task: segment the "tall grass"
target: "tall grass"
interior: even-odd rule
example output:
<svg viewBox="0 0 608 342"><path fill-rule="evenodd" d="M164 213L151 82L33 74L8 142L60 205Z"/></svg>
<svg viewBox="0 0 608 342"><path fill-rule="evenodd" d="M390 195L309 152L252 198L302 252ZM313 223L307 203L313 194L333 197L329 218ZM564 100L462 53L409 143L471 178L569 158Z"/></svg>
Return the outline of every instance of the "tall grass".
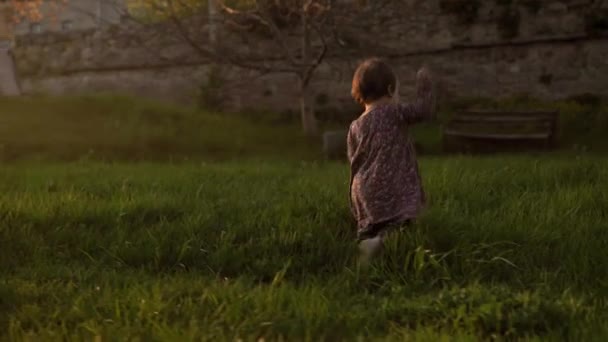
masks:
<svg viewBox="0 0 608 342"><path fill-rule="evenodd" d="M92 95L72 97L47 97L43 96L16 98L0 98L0 159L5 161L26 159L61 160L97 159L108 160L181 160L189 158L213 160L241 158L248 156L288 159L313 159L320 153L320 142L307 140L296 124L288 124L277 127L255 123L239 117L217 114L148 100L116 95Z"/></svg>
<svg viewBox="0 0 608 342"><path fill-rule="evenodd" d="M524 338L532 340L601 340L608 332L604 326L608 288L608 220L608 163L605 158L531 157L423 159L421 166L431 206L415 227L388 240L385 252L367 273L357 268L353 228L347 204L347 169L343 164L292 162L250 162L211 164L104 164L85 162L66 164L15 163L0 170L0 339L61 340L102 338L106 340L279 340L352 340L356 338L396 340L485 340L495 338Z"/></svg>
<svg viewBox="0 0 608 342"><path fill-rule="evenodd" d="M236 114L222 114L124 96L99 94L90 96L56 97L39 96L19 98L0 98L0 161L35 159L57 161L88 159L93 160L153 160L160 161L193 159L198 160L227 160L247 158L306 160L310 161L322 158L320 137L306 139L302 134L296 113L273 113L254 111ZM439 154L443 152L441 125L451 113L468 107L514 109L554 109L560 112L558 139L560 149L579 152L608 150L608 140L604 137L608 126L608 106L599 99L582 97L554 102L545 102L525 97L503 99L458 99L440 106L438 122L416 126L412 131L420 154ZM321 126L330 129L346 129L349 122L323 121ZM346 120L355 118L350 114L339 119Z"/></svg>

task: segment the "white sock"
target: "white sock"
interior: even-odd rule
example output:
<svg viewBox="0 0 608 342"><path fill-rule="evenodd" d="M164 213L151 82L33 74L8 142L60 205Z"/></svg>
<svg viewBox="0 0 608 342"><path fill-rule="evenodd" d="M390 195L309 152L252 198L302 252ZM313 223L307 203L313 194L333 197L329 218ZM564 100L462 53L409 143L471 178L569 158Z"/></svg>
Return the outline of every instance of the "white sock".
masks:
<svg viewBox="0 0 608 342"><path fill-rule="evenodd" d="M381 236L377 236L369 239L362 240L359 245L359 248L361 252L362 256L365 261L368 261L378 253L382 247L383 243L383 240Z"/></svg>

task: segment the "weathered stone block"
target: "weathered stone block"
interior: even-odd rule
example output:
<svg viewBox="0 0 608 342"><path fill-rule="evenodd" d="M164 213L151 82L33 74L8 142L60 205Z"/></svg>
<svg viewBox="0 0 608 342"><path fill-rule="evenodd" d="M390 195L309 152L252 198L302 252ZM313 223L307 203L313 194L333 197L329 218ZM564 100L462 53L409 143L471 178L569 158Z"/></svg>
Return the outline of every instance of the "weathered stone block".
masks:
<svg viewBox="0 0 608 342"><path fill-rule="evenodd" d="M329 159L345 159L347 150L347 142L346 142L348 131L346 130L339 130L335 131L328 131L323 134L323 149L325 156Z"/></svg>

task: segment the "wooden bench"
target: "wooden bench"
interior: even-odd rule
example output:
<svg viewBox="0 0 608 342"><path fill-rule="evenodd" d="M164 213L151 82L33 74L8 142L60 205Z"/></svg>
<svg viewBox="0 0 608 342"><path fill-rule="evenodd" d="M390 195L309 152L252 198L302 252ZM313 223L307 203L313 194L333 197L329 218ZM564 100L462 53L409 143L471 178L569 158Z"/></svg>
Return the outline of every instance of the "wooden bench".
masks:
<svg viewBox="0 0 608 342"><path fill-rule="evenodd" d="M444 151L473 152L494 152L501 150L520 151L534 148L549 149L554 148L556 144L556 137L558 113L554 111L471 111L460 112L451 117L443 129L443 143Z"/></svg>

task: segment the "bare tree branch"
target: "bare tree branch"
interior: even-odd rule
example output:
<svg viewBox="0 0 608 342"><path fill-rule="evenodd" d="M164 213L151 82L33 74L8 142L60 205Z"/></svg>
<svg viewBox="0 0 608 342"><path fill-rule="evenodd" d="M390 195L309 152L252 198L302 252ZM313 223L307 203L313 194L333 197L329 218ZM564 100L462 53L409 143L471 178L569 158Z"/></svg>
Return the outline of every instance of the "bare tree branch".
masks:
<svg viewBox="0 0 608 342"><path fill-rule="evenodd" d="M233 5L228 4L228 0L214 0L218 10L217 15L205 12L201 2L192 3L186 0L166 0L162 6L160 2L151 3L153 10L164 14L165 21L171 28L165 27L161 30L173 39L177 39L190 47L199 60L221 65L229 65L244 69L257 71L260 75L271 73L285 73L294 75L300 80L299 93L302 99L301 104L303 126L307 132L314 131L314 114L307 103L307 89L318 68L325 60L330 52L337 53L342 49L336 49L340 35L346 32L362 30L357 21L393 1L387 0L372 1L368 7L362 9L353 4L342 3L338 6L334 0L249 0L247 6ZM211 40L206 33L212 23L218 23L218 39ZM343 53L352 52L353 48L343 49ZM180 55L180 59L189 57Z"/></svg>

